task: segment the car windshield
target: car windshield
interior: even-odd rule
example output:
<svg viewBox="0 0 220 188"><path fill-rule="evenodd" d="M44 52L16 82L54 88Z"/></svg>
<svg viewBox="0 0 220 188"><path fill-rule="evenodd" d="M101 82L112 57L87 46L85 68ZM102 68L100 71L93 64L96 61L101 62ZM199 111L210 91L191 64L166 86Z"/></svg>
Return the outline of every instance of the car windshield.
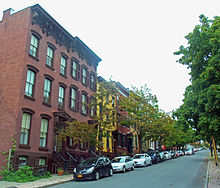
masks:
<svg viewBox="0 0 220 188"><path fill-rule="evenodd" d="M90 158L85 160L84 160L77 166L81 167L94 165L97 161L97 158Z"/></svg>
<svg viewBox="0 0 220 188"><path fill-rule="evenodd" d="M137 159L144 159L144 155L136 155L132 158Z"/></svg>
<svg viewBox="0 0 220 188"><path fill-rule="evenodd" d="M123 158L115 158L110 162L115 163L124 163L125 159Z"/></svg>
<svg viewBox="0 0 220 188"><path fill-rule="evenodd" d="M152 152L148 152L149 155L154 155L156 153Z"/></svg>

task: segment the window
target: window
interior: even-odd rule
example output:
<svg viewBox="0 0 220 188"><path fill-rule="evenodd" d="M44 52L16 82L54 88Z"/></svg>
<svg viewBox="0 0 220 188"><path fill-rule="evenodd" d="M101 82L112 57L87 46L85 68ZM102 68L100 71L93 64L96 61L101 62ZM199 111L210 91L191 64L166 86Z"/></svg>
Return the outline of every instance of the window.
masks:
<svg viewBox="0 0 220 188"><path fill-rule="evenodd" d="M65 88L61 86L59 86L59 92L58 105L59 109L64 109L64 100L65 92Z"/></svg>
<svg viewBox="0 0 220 188"><path fill-rule="evenodd" d="M41 124L40 139L40 147L46 147L47 142L47 138L48 126L49 120L44 118L41 119Z"/></svg>
<svg viewBox="0 0 220 188"><path fill-rule="evenodd" d="M76 110L76 106L77 102L76 103L77 97L77 89L75 88L70 88L71 92L70 93L70 107L72 110Z"/></svg>
<svg viewBox="0 0 220 188"><path fill-rule="evenodd" d="M82 82L85 86L87 84L86 81L87 75L87 71L84 67L82 70Z"/></svg>
<svg viewBox="0 0 220 188"><path fill-rule="evenodd" d="M61 61L60 74L66 76L66 67L67 59L65 57L61 56Z"/></svg>
<svg viewBox="0 0 220 188"><path fill-rule="evenodd" d="M90 86L91 90L96 90L96 79L94 75L95 74L91 74L90 77Z"/></svg>
<svg viewBox="0 0 220 188"><path fill-rule="evenodd" d="M71 64L71 76L76 79L77 79L78 69L77 71L78 62L75 61L77 60L73 60Z"/></svg>
<svg viewBox="0 0 220 188"><path fill-rule="evenodd" d="M81 110L83 114L87 114L87 104L86 106L87 99L87 95L83 93L82 94L82 99L81 103L82 101Z"/></svg>
<svg viewBox="0 0 220 188"><path fill-rule="evenodd" d="M126 136L124 135L122 135L122 146L125 147L126 147Z"/></svg>
<svg viewBox="0 0 220 188"><path fill-rule="evenodd" d="M51 98L51 80L50 80L46 78L45 77L44 90L44 101L43 102L47 104L50 104Z"/></svg>
<svg viewBox="0 0 220 188"><path fill-rule="evenodd" d="M19 159L19 167L23 167L23 166L27 165L28 161L28 157L24 156L20 156Z"/></svg>
<svg viewBox="0 0 220 188"><path fill-rule="evenodd" d="M138 142L137 135L135 135L135 147L138 148Z"/></svg>
<svg viewBox="0 0 220 188"><path fill-rule="evenodd" d="M28 70L27 74L26 83L25 91L25 95L33 98L34 89L35 79L35 72L31 70Z"/></svg>
<svg viewBox="0 0 220 188"><path fill-rule="evenodd" d="M48 67L53 67L53 63L54 53L54 49L53 49L49 46L48 45L47 52L47 56L46 65L50 66Z"/></svg>
<svg viewBox="0 0 220 188"><path fill-rule="evenodd" d="M121 146L121 134L118 134L118 146Z"/></svg>
<svg viewBox="0 0 220 188"><path fill-rule="evenodd" d="M107 131L106 142L106 146L108 150L109 148L109 136L110 138L109 134L110 135L109 131Z"/></svg>
<svg viewBox="0 0 220 188"><path fill-rule="evenodd" d="M31 38L30 51L29 53L31 53L29 54L35 57L37 57L38 49L39 42L39 38L32 34Z"/></svg>
<svg viewBox="0 0 220 188"><path fill-rule="evenodd" d="M31 115L27 113L23 113L22 120L21 131L20 140L20 144L27 145L28 145L30 131L31 119Z"/></svg>
<svg viewBox="0 0 220 188"><path fill-rule="evenodd" d="M112 95L112 107L116 106L115 105L115 99Z"/></svg>
<svg viewBox="0 0 220 188"><path fill-rule="evenodd" d="M39 166L45 166L46 164L46 158L39 158Z"/></svg>

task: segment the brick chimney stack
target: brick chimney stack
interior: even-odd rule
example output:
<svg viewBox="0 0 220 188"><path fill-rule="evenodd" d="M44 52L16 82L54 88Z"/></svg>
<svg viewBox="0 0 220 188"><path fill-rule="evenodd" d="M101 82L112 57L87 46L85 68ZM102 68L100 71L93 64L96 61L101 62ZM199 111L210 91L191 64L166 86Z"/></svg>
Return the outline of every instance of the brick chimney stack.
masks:
<svg viewBox="0 0 220 188"><path fill-rule="evenodd" d="M9 18L11 14L14 10L11 8L8 9L4 11L3 12L3 17L2 21L8 21Z"/></svg>

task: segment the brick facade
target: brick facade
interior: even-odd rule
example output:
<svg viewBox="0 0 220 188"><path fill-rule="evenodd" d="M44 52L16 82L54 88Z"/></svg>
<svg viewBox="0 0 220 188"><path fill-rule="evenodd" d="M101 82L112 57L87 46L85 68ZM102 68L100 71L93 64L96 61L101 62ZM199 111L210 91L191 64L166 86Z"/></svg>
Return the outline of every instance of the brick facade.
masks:
<svg viewBox="0 0 220 188"><path fill-rule="evenodd" d="M69 141L58 143L56 137L66 120L88 121L90 119L88 108L86 114L82 114L81 109L82 94L85 94L87 100L95 90L95 81L91 79L92 74L96 80L96 69L101 59L93 52L77 37L73 37L61 26L44 10L38 5L34 5L16 13L10 15L10 9L4 12L2 21L0 23L0 118L0 153L9 150L12 144L12 139L16 139L16 149L14 161L15 166L19 165L21 156L27 157L27 163L32 166L38 167L40 158L46 159L45 167L54 172L59 162L54 159L54 151L58 151L65 159L66 151L74 158L80 159L89 155L89 148L88 143L85 148L75 147L69 147ZM22 118L24 113L31 115L28 144L20 144ZM28 69L35 73L33 96L28 96L26 92L26 84ZM39 146L41 134L41 122L42 118L46 118L48 122L46 146L42 147ZM30 48L32 35L38 37L38 48L36 57L30 55ZM76 110L70 109L70 102L71 87L77 88ZM50 102L45 103L44 99L45 91L45 77L51 81L50 98ZM47 50L48 46L52 46L54 51L53 62L53 66L47 66ZM79 66L78 76L75 80L71 75L72 71L71 62L75 59ZM65 88L64 101L64 106L60 109L58 103L60 85ZM61 55L67 59L65 75L61 75ZM0 155L0 167L6 163L3 161L7 156ZM86 80L86 84L82 83L84 71L85 67Z"/></svg>

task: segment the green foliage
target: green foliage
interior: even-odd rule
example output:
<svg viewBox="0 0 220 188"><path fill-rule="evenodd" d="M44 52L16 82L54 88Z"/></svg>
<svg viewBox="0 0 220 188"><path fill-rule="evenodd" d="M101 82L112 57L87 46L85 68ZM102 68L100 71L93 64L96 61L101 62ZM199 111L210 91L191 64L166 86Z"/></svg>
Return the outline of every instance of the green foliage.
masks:
<svg viewBox="0 0 220 188"><path fill-rule="evenodd" d="M96 143L96 139L97 131L94 124L88 124L87 122L83 122L73 121L71 122L66 122L66 124L65 128L62 129L58 137L58 139L62 139L66 140L67 136L68 137L72 138L74 143L77 144L75 143L91 142L89 143L94 144Z"/></svg>
<svg viewBox="0 0 220 188"><path fill-rule="evenodd" d="M3 181L14 182L28 182L37 180L43 178L47 178L51 177L51 174L48 172L44 173L44 175L35 176L33 172L33 168L28 166L23 166L16 171L10 170L5 169L0 172L1 177L2 175L2 179Z"/></svg>
<svg viewBox="0 0 220 188"><path fill-rule="evenodd" d="M220 110L220 44L220 17L215 17L214 20L210 20L202 14L200 17L200 25L195 26L193 32L188 34L186 38L188 41L188 47L181 46L178 52L173 53L176 55L183 55L177 62L187 66L188 69L190 69L191 81L191 85L187 87L184 96L183 104L175 113L175 117L186 127L190 127L196 129L197 135L205 140L209 141L212 135L218 142L220 139L220 118L219 114Z"/></svg>

